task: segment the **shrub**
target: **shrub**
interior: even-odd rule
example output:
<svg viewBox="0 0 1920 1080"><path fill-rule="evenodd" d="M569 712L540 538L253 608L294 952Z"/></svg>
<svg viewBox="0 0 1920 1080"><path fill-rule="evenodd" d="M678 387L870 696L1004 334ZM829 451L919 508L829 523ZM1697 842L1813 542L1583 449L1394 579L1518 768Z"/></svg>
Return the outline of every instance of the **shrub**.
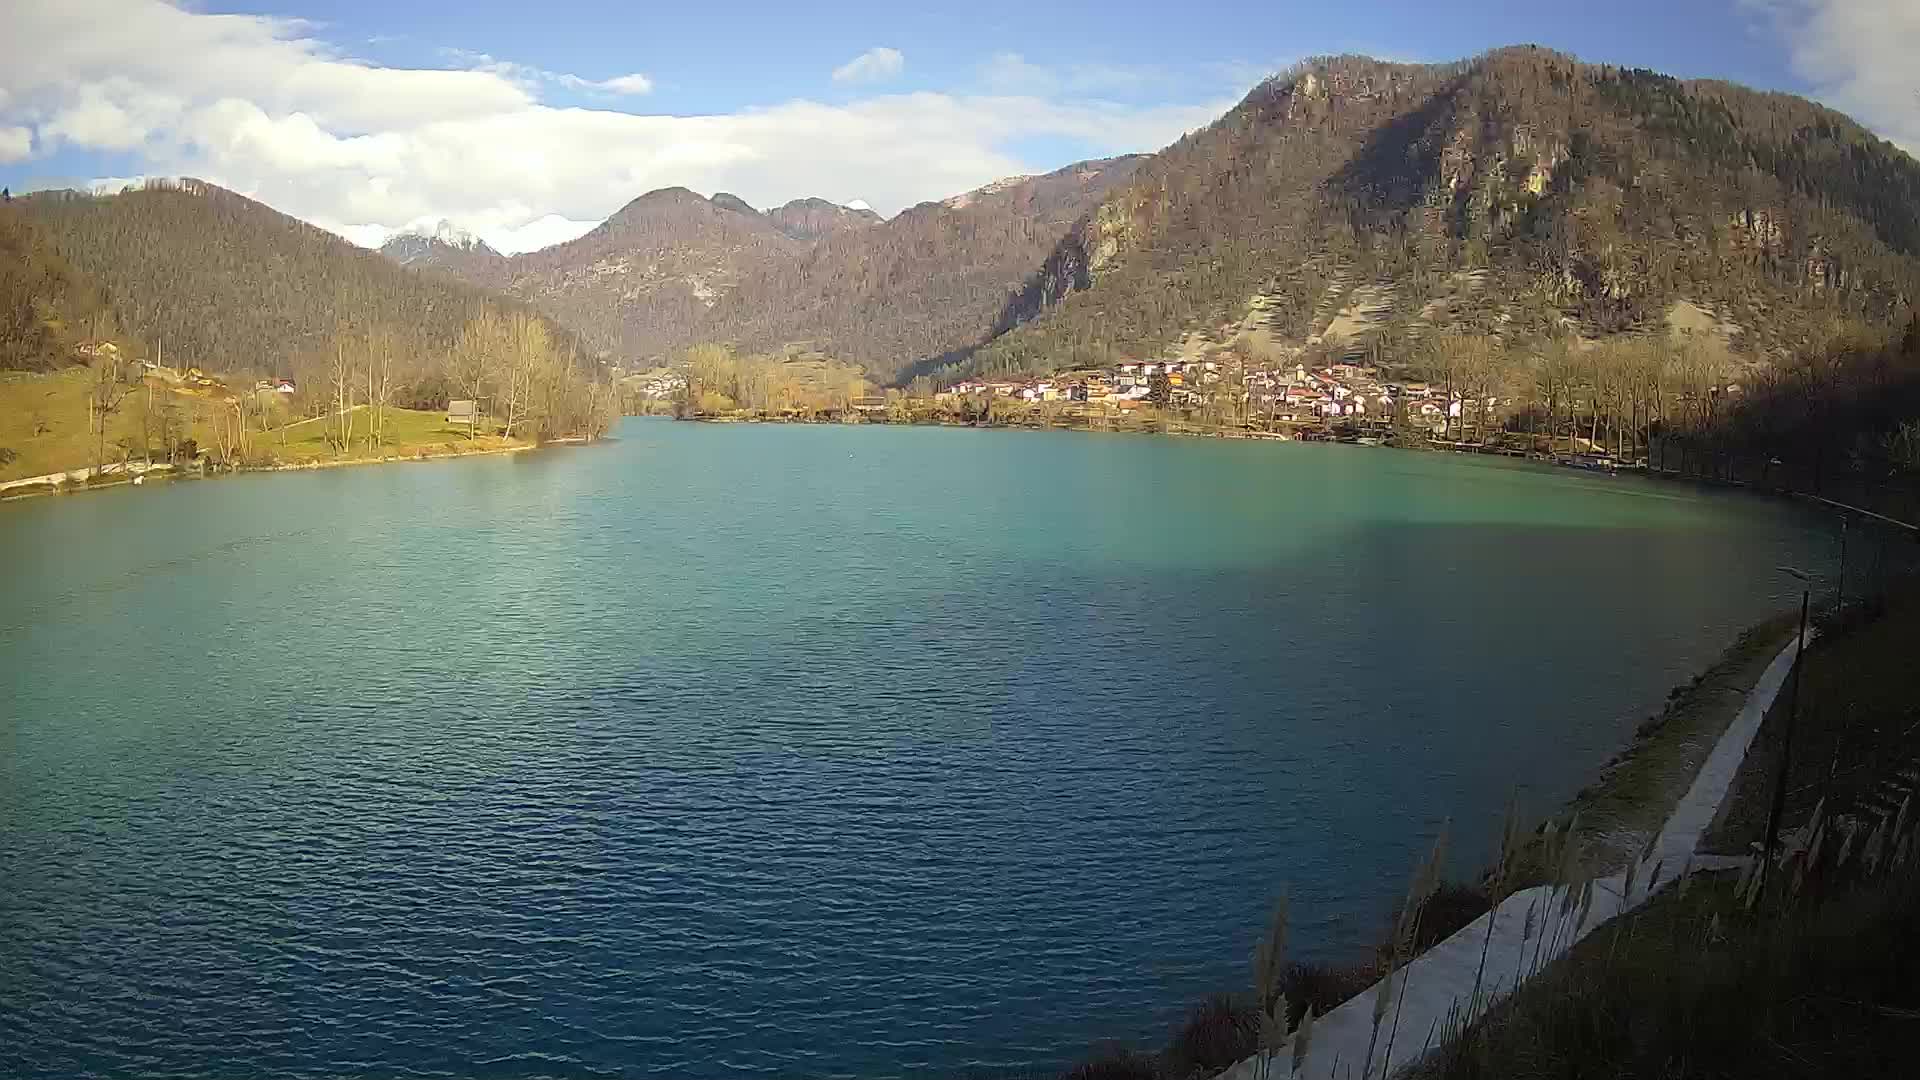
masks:
<svg viewBox="0 0 1920 1080"><path fill-rule="evenodd" d="M1184 1071L1196 1070L1215 1071L1225 1069L1255 1052L1259 1028L1259 1016L1251 1006L1236 1002L1229 994L1215 994L1191 1009L1174 1039L1168 1055Z"/></svg>
<svg viewBox="0 0 1920 1080"><path fill-rule="evenodd" d="M1442 882L1421 906L1412 951L1416 956L1470 924L1492 907L1484 886L1457 882ZM1391 942L1380 947L1383 959L1390 950ZM1398 926L1400 913L1396 908L1393 924Z"/></svg>
<svg viewBox="0 0 1920 1080"><path fill-rule="evenodd" d="M1284 976L1282 985L1289 1004L1289 1024L1296 1027L1309 1004L1317 1016L1324 1016L1335 1007L1370 987L1380 977L1381 971L1373 965L1359 964L1340 967L1302 962L1290 966Z"/></svg>

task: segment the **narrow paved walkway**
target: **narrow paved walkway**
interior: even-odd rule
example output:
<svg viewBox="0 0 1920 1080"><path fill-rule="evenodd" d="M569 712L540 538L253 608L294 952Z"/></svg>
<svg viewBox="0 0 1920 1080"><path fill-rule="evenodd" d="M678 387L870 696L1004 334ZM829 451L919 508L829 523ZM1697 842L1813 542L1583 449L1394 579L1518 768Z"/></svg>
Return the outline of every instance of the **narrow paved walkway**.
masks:
<svg viewBox="0 0 1920 1080"><path fill-rule="evenodd" d="M1766 715L1792 668L1797 639L1789 641L1765 670L1662 829L1648 858L1634 871L1632 892L1626 893L1626 871L1597 879L1585 920L1562 922L1556 939L1554 929L1563 890L1545 886L1523 890L1396 972L1392 999L1373 1054L1370 1075L1379 1079L1409 1066L1444 1039L1450 1025L1466 1014L1485 947L1485 969L1476 1016L1605 922L1646 902L1654 892L1673 884L1690 858L1697 870L1739 861L1696 857L1701 837L1714 819ZM1379 983L1315 1021L1307 1058L1298 1076L1318 1080L1362 1080L1374 1031L1372 1019ZM1262 1080L1261 1060L1254 1056L1222 1073L1220 1080ZM1275 1057L1265 1077L1290 1077L1291 1051L1285 1048ZM1536 907L1534 935L1524 936L1528 908ZM1648 889L1657 866L1660 880Z"/></svg>

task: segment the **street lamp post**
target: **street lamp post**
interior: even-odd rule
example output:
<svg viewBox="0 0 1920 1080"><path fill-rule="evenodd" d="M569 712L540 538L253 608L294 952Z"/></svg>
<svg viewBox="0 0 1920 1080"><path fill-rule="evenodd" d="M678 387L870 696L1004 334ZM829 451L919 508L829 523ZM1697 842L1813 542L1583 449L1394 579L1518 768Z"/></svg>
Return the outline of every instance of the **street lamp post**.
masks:
<svg viewBox="0 0 1920 1080"><path fill-rule="evenodd" d="M1801 684L1804 678L1804 650L1806 642L1811 585L1811 576L1800 569L1782 566L1780 571L1798 579L1802 583L1803 591L1799 633L1792 676L1793 682L1786 725L1783 730L1782 747L1766 828L1760 888L1764 892L1769 869L1774 858L1790 773L1793 738L1796 726Z"/></svg>

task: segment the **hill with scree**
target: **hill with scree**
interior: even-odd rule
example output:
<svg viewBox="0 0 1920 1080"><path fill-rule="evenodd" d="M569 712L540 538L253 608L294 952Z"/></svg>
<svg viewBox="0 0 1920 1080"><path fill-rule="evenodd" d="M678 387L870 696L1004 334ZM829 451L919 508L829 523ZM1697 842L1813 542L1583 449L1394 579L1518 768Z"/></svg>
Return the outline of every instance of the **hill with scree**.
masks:
<svg viewBox="0 0 1920 1080"><path fill-rule="evenodd" d="M1684 324L1710 333L1750 360L1788 354L1836 319L1897 323L1920 295L1920 164L1842 115L1796 97L1581 62L1546 50L1520 47L1445 66L1398 65L1349 56L1315 61L1263 83L1217 122L1155 155L1083 217L1002 310L983 348L942 372L1040 371L1214 343L1402 356L1437 329L1486 334L1513 342L1559 335L1598 337Z"/></svg>

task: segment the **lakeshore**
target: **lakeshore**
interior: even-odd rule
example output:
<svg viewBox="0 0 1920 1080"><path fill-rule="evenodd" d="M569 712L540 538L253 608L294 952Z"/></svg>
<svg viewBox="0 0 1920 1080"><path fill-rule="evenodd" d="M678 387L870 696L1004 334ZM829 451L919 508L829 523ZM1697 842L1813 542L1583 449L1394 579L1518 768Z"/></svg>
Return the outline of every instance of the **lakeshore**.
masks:
<svg viewBox="0 0 1920 1080"><path fill-rule="evenodd" d="M1603 429L1597 418L1583 438L1578 424L1563 438L1509 424L1521 402L1446 382L1392 375L1378 365L1336 359L1329 362L1251 363L1237 357L1131 361L1026 378L966 379L932 392L921 380L908 389L850 395L844 391L815 392L805 406L789 391L776 406L755 377L742 379L732 358L705 373L697 363L691 375L656 374L642 380L636 398L649 409L671 407L677 417L721 422L883 422L1147 432L1245 438L1297 438L1429 446L1468 452L1557 459L1602 468L1644 465L1643 444L1617 425ZM712 387L758 388L740 399Z"/></svg>
<svg viewBox="0 0 1920 1080"><path fill-rule="evenodd" d="M552 443L590 441L600 436L553 432L553 437L535 439L521 409L518 428L472 408L464 401L432 409L360 402L333 411L320 408L326 403L299 399L291 380L262 380L250 388L238 388L194 368L182 370L147 364L128 380L110 385L98 380L94 369L79 366L41 374L8 373L0 384L0 500L194 477L429 460L519 452Z"/></svg>
<svg viewBox="0 0 1920 1080"><path fill-rule="evenodd" d="M115 487L139 485L151 481L172 482L246 473L302 471L357 466L448 460L458 458L520 453L541 448L539 443L487 441L466 445L458 443L439 444L434 450L419 445L408 452L391 452L378 455L257 464L240 464L220 469L198 461L186 469L169 463L118 462L98 468L89 467L0 483L0 501L101 490ZM585 440L553 440L554 445L578 443Z"/></svg>

